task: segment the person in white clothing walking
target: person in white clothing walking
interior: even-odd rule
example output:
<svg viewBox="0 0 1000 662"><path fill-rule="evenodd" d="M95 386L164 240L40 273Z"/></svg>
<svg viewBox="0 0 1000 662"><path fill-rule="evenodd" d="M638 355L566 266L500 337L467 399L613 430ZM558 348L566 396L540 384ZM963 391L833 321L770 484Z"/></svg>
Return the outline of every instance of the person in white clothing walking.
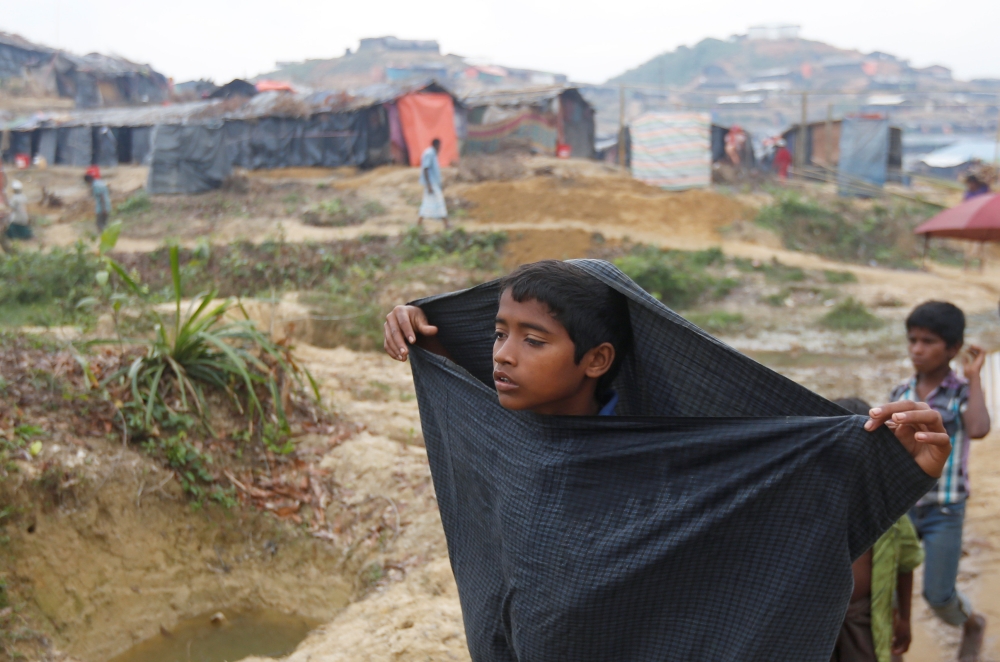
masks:
<svg viewBox="0 0 1000 662"><path fill-rule="evenodd" d="M424 218L443 220L445 230L449 227L447 210L442 188L441 170L437 156L441 146L441 140L434 138L430 147L423 152L421 159L420 183L423 188L423 197L419 212L418 225L422 226Z"/></svg>

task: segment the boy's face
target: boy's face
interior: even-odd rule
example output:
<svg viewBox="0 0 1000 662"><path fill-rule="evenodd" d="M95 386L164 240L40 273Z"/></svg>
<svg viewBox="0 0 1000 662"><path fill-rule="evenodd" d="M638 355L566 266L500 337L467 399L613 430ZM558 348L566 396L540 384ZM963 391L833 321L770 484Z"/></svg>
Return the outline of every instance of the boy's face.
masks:
<svg viewBox="0 0 1000 662"><path fill-rule="evenodd" d="M938 370L949 364L961 349L961 343L949 348L942 337L928 329L920 327L911 327L907 332L909 356L914 367L918 374L927 374Z"/></svg>
<svg viewBox="0 0 1000 662"><path fill-rule="evenodd" d="M604 343L587 352L578 364L574 361L575 345L565 328L551 315L548 306L536 300L515 301L508 290L502 294L496 320L496 333L493 353L494 363L494 380L501 406L513 410L530 410L536 413L554 415L593 415L597 410L594 393L597 379L609 369L614 360L614 350L610 343Z"/></svg>

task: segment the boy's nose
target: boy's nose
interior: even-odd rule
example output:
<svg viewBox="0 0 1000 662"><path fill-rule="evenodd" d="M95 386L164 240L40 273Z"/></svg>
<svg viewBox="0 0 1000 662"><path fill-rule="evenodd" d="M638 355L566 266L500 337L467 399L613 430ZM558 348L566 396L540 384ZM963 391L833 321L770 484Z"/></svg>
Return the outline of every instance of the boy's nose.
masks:
<svg viewBox="0 0 1000 662"><path fill-rule="evenodd" d="M503 343L500 347L494 354L494 361L499 364L511 365L515 364L515 360L511 352L507 350L507 343Z"/></svg>

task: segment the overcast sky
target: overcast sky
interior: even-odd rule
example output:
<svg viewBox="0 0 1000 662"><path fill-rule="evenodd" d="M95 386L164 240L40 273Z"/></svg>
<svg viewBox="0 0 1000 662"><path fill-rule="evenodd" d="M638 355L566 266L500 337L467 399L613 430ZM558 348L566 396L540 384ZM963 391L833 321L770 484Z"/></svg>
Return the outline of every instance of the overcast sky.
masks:
<svg viewBox="0 0 1000 662"><path fill-rule="evenodd" d="M915 65L944 64L960 78L1000 77L1000 1L991 0L945 3L938 0L842 0L836 3L783 0L715 0L711 3L686 0L484 0L403 1L397 0L168 0L0 0L0 29L80 54L95 51L118 54L148 64L179 81L207 77L219 82L272 70L275 62L339 56L363 37L389 35L417 39L438 39L444 51L504 65L566 73L579 82L601 82L664 51L708 37L724 38L755 24L782 22L801 24L804 37L825 41L840 47L886 51L911 60Z"/></svg>

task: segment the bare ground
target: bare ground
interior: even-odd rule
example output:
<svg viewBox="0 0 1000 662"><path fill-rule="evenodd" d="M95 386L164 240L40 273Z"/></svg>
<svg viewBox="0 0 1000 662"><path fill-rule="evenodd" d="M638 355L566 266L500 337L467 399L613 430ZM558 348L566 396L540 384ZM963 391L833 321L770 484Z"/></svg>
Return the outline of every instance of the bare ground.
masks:
<svg viewBox="0 0 1000 662"><path fill-rule="evenodd" d="M296 661L468 659L457 596L429 479L409 369L378 353L316 348L302 343L297 356L310 367L336 411L367 429L340 445L317 453L317 465L331 472L338 499L329 511L327 536L311 539L267 520L245 519L216 512L190 513L170 481L162 482L153 463L101 440L88 442L95 450L63 444L51 453L79 459L91 481L67 502L34 510L35 532L14 531L10 548L18 555L13 578L37 597L31 612L46 623L59 645L84 660L98 660L181 619L226 604L264 604L326 620L288 659ZM529 164L527 177L507 182L449 182L448 193L468 202L457 219L470 229L503 229L509 232L505 266L539 259L584 257L603 241L633 240L684 250L720 246L726 254L817 270L852 271L859 281L841 288L867 304L890 324L878 331L837 334L816 327L822 306L800 303L780 308L765 306L753 292L717 306L746 316L747 329L723 340L829 398L860 394L876 403L908 370L901 335L902 320L909 306L932 297L952 300L973 316L969 337L993 349L1000 348L995 315L1000 268L990 266L982 273L931 265L927 271L912 272L848 265L782 249L774 236L753 226L737 232L758 201L742 198L737 202L714 193L670 194L642 187L599 164L577 164L539 159ZM173 237L190 246L203 237L215 242L283 236L289 241L324 240L400 232L413 221L420 193L411 169L391 168L366 172L273 172L252 175L260 200L246 204L246 195L226 192L195 199L166 223L127 218L120 250L151 250ZM993 437L973 446L972 467L975 491L970 505L961 583L997 628L1000 624L1000 532L993 503L1000 490L1000 453ZM319 228L301 221L300 206L349 191L379 202L384 211L355 226ZM67 174L52 170L55 184L69 203L40 233L42 245L68 244L89 233L85 199ZM956 632L935 622L918 597L913 648L906 659L927 662L954 658ZM138 170L111 184L121 200L144 175ZM364 537L358 530L375 518L393 534ZM989 633L987 659L1000 660L1000 637ZM29 196L44 177L27 183ZM265 543L280 540L277 554Z"/></svg>

